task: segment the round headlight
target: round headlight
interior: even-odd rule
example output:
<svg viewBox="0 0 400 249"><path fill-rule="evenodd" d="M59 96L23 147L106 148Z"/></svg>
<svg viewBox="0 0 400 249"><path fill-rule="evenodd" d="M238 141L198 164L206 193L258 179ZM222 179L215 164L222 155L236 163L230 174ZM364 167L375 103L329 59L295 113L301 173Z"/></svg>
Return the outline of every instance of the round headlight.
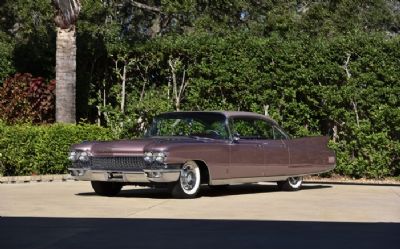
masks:
<svg viewBox="0 0 400 249"><path fill-rule="evenodd" d="M151 152L145 152L144 155L144 161L148 163L152 163L153 161L153 153Z"/></svg>
<svg viewBox="0 0 400 249"><path fill-rule="evenodd" d="M83 162L88 162L89 160L89 156L90 156L88 152L84 151L80 153L79 156L79 160Z"/></svg>
<svg viewBox="0 0 400 249"><path fill-rule="evenodd" d="M77 155L76 151L71 151L70 153L69 151L68 159L73 162L75 162L77 159Z"/></svg>
<svg viewBox="0 0 400 249"><path fill-rule="evenodd" d="M155 156L155 161L159 163L163 163L164 162L166 158L166 154L163 152L158 152L160 153L156 153Z"/></svg>

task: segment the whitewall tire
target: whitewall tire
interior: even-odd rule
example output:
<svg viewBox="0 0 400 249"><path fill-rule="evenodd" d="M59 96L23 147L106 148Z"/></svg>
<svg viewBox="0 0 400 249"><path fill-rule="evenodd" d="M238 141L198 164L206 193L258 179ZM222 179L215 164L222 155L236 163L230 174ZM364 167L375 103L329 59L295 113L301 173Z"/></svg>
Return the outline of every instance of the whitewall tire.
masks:
<svg viewBox="0 0 400 249"><path fill-rule="evenodd" d="M193 161L187 161L182 167L180 177L178 181L173 184L171 191L172 196L176 198L195 198L199 192L201 179L200 170L200 169L197 164Z"/></svg>
<svg viewBox="0 0 400 249"><path fill-rule="evenodd" d="M301 189L303 181L303 177L299 176L295 177L290 177L285 181L281 181L277 182L278 186L279 189L285 191L296 191Z"/></svg>

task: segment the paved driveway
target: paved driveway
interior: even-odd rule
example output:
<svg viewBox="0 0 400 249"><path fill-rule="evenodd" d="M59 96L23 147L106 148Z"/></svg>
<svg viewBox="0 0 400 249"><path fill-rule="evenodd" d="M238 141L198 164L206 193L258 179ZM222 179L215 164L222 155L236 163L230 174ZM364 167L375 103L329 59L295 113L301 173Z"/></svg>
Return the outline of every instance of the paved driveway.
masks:
<svg viewBox="0 0 400 249"><path fill-rule="evenodd" d="M329 248L400 248L400 186L378 186L306 184L301 192L278 192L274 184L257 184L232 186L225 191L213 191L205 187L200 198L191 200L180 200L170 199L169 194L162 190L131 187L124 188L120 195L112 198L95 196L88 182L56 182L50 183L6 184L0 186L0 248L94 248L203 248L308 248L312 247Z"/></svg>

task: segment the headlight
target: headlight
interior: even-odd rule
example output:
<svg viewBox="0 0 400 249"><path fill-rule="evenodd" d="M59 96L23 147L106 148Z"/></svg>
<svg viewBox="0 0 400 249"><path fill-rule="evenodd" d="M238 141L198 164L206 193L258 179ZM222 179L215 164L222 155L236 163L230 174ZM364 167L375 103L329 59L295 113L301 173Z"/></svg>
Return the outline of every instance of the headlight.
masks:
<svg viewBox="0 0 400 249"><path fill-rule="evenodd" d="M78 156L79 161L86 162L88 162L90 160L89 156L90 158L90 153L85 151L79 153L79 158Z"/></svg>
<svg viewBox="0 0 400 249"><path fill-rule="evenodd" d="M152 163L153 161L153 153L151 152L145 152L144 155L144 161L148 163Z"/></svg>
<svg viewBox="0 0 400 249"><path fill-rule="evenodd" d="M77 156L77 152L75 151L71 151L70 153L69 151L68 159L73 162L74 162L78 159Z"/></svg>
<svg viewBox="0 0 400 249"><path fill-rule="evenodd" d="M68 159L73 162L79 161L83 162L87 162L91 159L89 158L93 155L88 151L71 151L70 153L69 151Z"/></svg>
<svg viewBox="0 0 400 249"><path fill-rule="evenodd" d="M164 152L154 152L156 153L150 152L145 152L144 155L144 160L145 162L150 164L154 162L160 163L164 163L164 162L166 158L166 153Z"/></svg>
<svg viewBox="0 0 400 249"><path fill-rule="evenodd" d="M156 153L154 156L154 160L159 163L163 163L164 162L166 158L166 154L163 152L158 152L160 153Z"/></svg>

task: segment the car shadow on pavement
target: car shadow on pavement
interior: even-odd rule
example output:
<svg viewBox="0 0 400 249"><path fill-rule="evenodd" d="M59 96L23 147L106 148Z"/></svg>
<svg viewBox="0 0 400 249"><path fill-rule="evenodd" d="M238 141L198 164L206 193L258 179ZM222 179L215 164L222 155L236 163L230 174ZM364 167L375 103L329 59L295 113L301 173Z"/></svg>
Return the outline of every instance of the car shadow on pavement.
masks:
<svg viewBox="0 0 400 249"><path fill-rule="evenodd" d="M275 192L279 191L276 185L246 184L239 185L235 185L227 186L223 188L219 189L214 189L207 186L202 186L201 191L199 197L220 197L236 195L241 195L262 193ZM166 188L141 188L139 189L124 189L116 196L114 198L122 197L123 198L139 198L162 199L168 199L172 197ZM330 188L333 186L327 185L322 185L314 184L310 185L306 184L308 185L303 185L301 191L326 188ZM96 196L95 192L86 192L82 193L78 193L75 195L82 196Z"/></svg>
<svg viewBox="0 0 400 249"><path fill-rule="evenodd" d="M257 193L280 192L277 186L275 185L270 185L250 184L244 184L240 185L236 185L228 186L226 188L220 189L212 189L208 188L203 190L202 188L201 196L214 197L220 197L234 195L257 194ZM307 190L327 188L331 188L331 186L327 185L303 185L301 191Z"/></svg>
<svg viewBox="0 0 400 249"><path fill-rule="evenodd" d="M113 197L114 198L141 198L160 199L167 199L171 198L171 196L167 189L161 188L149 188L143 187L145 188L133 189L123 189L118 195ZM78 193L74 195L85 197L99 196L94 192L81 192L83 193Z"/></svg>
<svg viewBox="0 0 400 249"><path fill-rule="evenodd" d="M400 184L398 183L382 183L364 182L349 182L331 181L318 181L308 180L304 182L313 184L315 183L322 184L326 184L343 185L362 186L400 186Z"/></svg>
<svg viewBox="0 0 400 249"><path fill-rule="evenodd" d="M277 249L300 248L322 248L326 249L351 248L376 249L374 248L397 249L400 244L400 237L398 233L400 229L400 223L370 223L336 222L284 221L227 220L157 219L122 219L100 218L42 218L20 217L1 217L0 222L0 234L1 248L13 249L26 248L56 249L117 248L121 249L126 248L139 249L144 248L181 249L204 249L208 248L229 249L241 248L246 249L269 248Z"/></svg>

